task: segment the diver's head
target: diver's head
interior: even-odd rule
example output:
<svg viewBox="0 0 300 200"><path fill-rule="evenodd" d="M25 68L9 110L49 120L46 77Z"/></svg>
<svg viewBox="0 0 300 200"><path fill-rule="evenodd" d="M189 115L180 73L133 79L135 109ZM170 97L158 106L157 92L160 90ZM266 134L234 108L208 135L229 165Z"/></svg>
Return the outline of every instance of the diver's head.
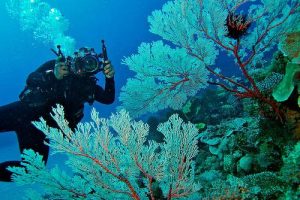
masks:
<svg viewBox="0 0 300 200"><path fill-rule="evenodd" d="M54 74L57 79L60 80L62 79L69 74L69 66L67 64L65 57L61 56L60 56L58 57L57 58L55 62L54 73Z"/></svg>
<svg viewBox="0 0 300 200"><path fill-rule="evenodd" d="M78 50L78 51L73 54L75 54L74 57L72 64L72 70L75 74L80 75L86 75L91 76L89 75L94 75L100 71L101 71L102 62L99 60L99 56L95 52L93 48L83 47Z"/></svg>

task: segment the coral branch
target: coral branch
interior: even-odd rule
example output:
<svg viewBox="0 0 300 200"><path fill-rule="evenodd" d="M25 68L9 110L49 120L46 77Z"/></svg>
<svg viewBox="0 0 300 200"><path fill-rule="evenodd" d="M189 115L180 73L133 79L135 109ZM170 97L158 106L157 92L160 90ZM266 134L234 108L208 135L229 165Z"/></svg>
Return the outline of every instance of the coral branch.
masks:
<svg viewBox="0 0 300 200"><path fill-rule="evenodd" d="M146 172L138 161L137 155L136 157L135 155L134 160L137 166L143 174L148 180L149 182L148 187L150 194L151 200L155 200L152 188L153 178L151 175Z"/></svg>
<svg viewBox="0 0 300 200"><path fill-rule="evenodd" d="M104 166L102 162L96 158L93 157L87 154L83 153L79 153L73 152L72 154L76 156L82 156L88 158L92 160L102 168L106 173L110 174L119 180L127 185L131 193L127 192L122 192L120 193L124 193L130 196L134 199L136 200L140 200L140 199L137 193L134 188L131 184L126 178L121 176L114 173L105 166ZM115 190L116 192L118 191L116 190Z"/></svg>

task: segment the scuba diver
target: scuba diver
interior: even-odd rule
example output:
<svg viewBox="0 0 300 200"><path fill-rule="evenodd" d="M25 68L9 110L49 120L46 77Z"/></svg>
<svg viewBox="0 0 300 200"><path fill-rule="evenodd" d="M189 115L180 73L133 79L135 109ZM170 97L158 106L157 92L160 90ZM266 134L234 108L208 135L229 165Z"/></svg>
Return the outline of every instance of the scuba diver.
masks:
<svg viewBox="0 0 300 200"><path fill-rule="evenodd" d="M45 63L29 75L26 81L26 86L19 96L20 100L0 107L0 132L16 131L19 147L21 153L25 149L32 149L42 155L45 163L48 161L49 146L45 145L43 141L47 140L43 132L37 129L31 122L38 120L41 116L46 120L48 125L54 127L59 128L51 117L50 113L56 104L61 104L64 108L66 121L68 120L70 128L74 129L83 117L84 103L88 103L91 105L95 101L105 104L110 104L114 102L115 96L114 69L107 57L106 48L102 39L102 54L95 53L94 49L85 47L81 48L75 53L74 57L65 57L62 53L58 44L58 52L53 51L57 56L57 60L51 60ZM11 182L11 172L7 170L7 166L20 166L21 161L9 161L0 163L0 181ZM103 71L105 78L105 87L103 88L97 84L96 73Z"/></svg>

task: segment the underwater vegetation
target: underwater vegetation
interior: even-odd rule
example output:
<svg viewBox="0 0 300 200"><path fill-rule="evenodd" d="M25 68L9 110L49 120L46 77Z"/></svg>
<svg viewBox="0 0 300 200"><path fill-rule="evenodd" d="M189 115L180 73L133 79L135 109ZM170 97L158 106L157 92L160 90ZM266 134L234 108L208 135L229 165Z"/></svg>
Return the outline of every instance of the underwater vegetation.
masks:
<svg viewBox="0 0 300 200"><path fill-rule="evenodd" d="M53 110L53 116L61 130L48 127L45 121L34 122L36 126L46 134L55 153L62 152L68 155L67 165L71 168L71 172L63 172L59 168L47 169L40 156L31 150L23 152L23 168L10 168L14 173L14 181L20 184L38 183L41 187L40 192L28 191L28 199L172 199L176 198L189 199L300 199L300 153L299 60L300 2L296 0L261 1L243 0L173 0L166 3L161 10L154 11L148 19L151 32L160 36L164 40L140 44L137 53L123 59L123 63L136 73L133 78L129 78L120 95L121 110L107 119L99 118L96 111L92 110L92 122L80 124L74 132L68 126L68 122L64 119L63 108L59 106ZM240 76L226 76L226 66L216 67L217 58L225 53L240 72ZM148 124L134 119L142 115L159 112L159 117L151 116L148 120ZM273 53L273 60L268 59L267 53Z"/></svg>

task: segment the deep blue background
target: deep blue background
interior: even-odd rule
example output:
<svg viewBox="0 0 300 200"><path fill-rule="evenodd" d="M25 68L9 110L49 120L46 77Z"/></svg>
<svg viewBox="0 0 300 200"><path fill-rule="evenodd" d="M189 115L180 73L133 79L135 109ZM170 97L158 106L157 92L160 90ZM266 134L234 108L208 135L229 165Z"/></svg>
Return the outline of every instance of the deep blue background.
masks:
<svg viewBox="0 0 300 200"><path fill-rule="evenodd" d="M149 27L147 18L153 10L162 8L161 7L166 0L64 0L48 0L47 3L61 11L65 18L69 20L70 24L69 29L65 34L73 37L76 41L76 48L83 46L94 47L97 51L101 50L100 43L101 39L105 39L109 57L115 68L116 92L118 97L121 87L126 83L126 79L132 74L125 65L121 65L122 58L137 52L137 48L141 42L150 42L159 38L148 31ZM38 41L34 40L31 32L21 31L19 21L9 16L5 7L5 0L0 1L0 69L0 106L17 100L19 94L24 87L27 75L34 70L41 64L46 61L54 58L54 54L50 50L52 44L45 45ZM16 138L15 134L0 133L0 163L6 160L19 159L19 155ZM119 103L117 98L115 103L109 106L96 103L94 105L99 111L101 116L105 117L109 116L111 112L114 112L116 107ZM6 189L12 185L0 183L0 198L4 199L8 198L19 199L16 191L13 193L12 189ZM90 106L86 106L86 113L89 113ZM103 74L98 77L103 80ZM90 116L86 115L86 119ZM13 194L17 196L10 196Z"/></svg>
<svg viewBox="0 0 300 200"><path fill-rule="evenodd" d="M120 64L123 57L136 53L137 49L141 42L146 41L152 41L160 38L148 32L149 26L147 20L147 16L149 16L154 9L159 9L165 1L159 0L153 0L149 1L145 0L97 0L48 0L47 3L61 11L66 19L70 21L70 26L66 34L76 39L76 47L87 46L94 47L99 51L101 38L106 40L109 56L115 67L116 71L117 89L124 84L127 77L127 67ZM54 58L53 53L49 50L53 45L45 45L40 42L33 39L31 32L21 31L18 20L13 19L9 17L5 8L5 1L0 1L0 18L1 22L0 41L1 46L0 49L0 77L1 79L0 90L2 94L0 100L0 105L8 103L17 99L19 93L24 86L25 81L28 74L45 61Z"/></svg>

